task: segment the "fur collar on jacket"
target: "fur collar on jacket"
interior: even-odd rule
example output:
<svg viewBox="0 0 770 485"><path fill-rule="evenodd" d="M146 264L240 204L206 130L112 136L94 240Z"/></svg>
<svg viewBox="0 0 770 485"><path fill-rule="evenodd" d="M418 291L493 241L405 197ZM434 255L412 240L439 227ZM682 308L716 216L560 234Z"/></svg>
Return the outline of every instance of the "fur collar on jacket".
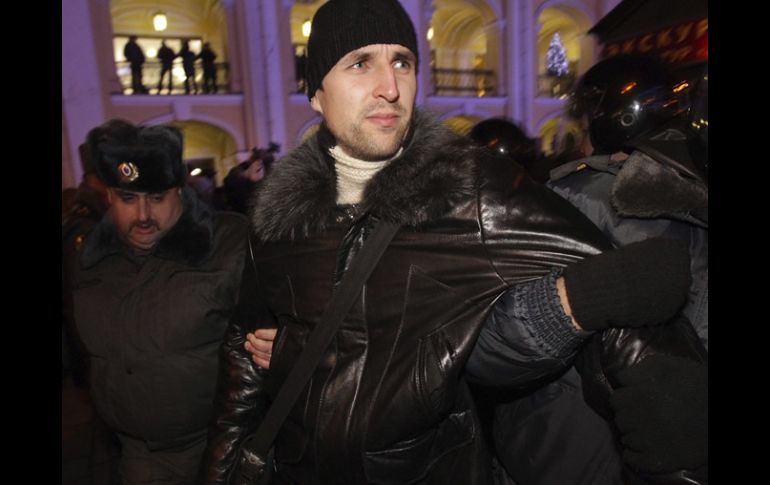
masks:
<svg viewBox="0 0 770 485"><path fill-rule="evenodd" d="M365 190L359 209L382 219L408 226L414 226L446 213L452 207L473 194L476 183L476 172L472 147L467 140L451 132L440 120L421 110L416 109L410 137L405 144L403 153L374 176ZM317 134L282 159L257 193L251 218L256 235L263 241L304 237L324 229L335 213L337 194L334 161L327 151L335 142L330 132L322 125Z"/></svg>
<svg viewBox="0 0 770 485"><path fill-rule="evenodd" d="M689 122L681 116L672 120L660 129L650 135L631 141L630 146L636 149L621 167L611 191L611 203L620 215L627 216L649 218L670 216L680 218L692 216L703 221L708 205L708 186L697 168L694 160L708 156L697 141L687 134Z"/></svg>
<svg viewBox="0 0 770 485"><path fill-rule="evenodd" d="M615 179L610 194L610 202L621 216L649 218L672 216L680 218L689 214L697 219L704 220L703 212L708 206L708 187L701 181L693 178L671 166L660 163L648 155L636 150L623 164Z"/></svg>
<svg viewBox="0 0 770 485"><path fill-rule="evenodd" d="M634 152L623 165L617 176L611 192L611 202L621 215L647 217L654 217L677 212L686 212L708 205L708 192L704 185L684 176L673 168L659 163L641 152Z"/></svg>
<svg viewBox="0 0 770 485"><path fill-rule="evenodd" d="M183 212L180 218L171 230L159 241L152 254L157 258L172 260L195 266L205 260L211 252L213 245L214 224L212 211L200 201L191 189L184 187L182 192ZM108 255L120 253L126 250L125 244L121 241L112 224L111 218L108 212L87 238L81 257L81 266L85 268L91 267Z"/></svg>

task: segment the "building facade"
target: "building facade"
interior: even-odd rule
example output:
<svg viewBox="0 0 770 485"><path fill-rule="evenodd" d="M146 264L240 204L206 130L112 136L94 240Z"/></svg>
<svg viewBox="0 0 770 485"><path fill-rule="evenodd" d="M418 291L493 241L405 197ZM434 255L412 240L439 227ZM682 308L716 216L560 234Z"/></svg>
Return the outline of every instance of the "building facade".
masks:
<svg viewBox="0 0 770 485"><path fill-rule="evenodd" d="M311 108L303 89L302 65L310 18L326 0L69 0L62 5L62 188L77 186L83 171L77 148L91 128L114 116L142 124L174 123L185 131L185 160L206 167L219 185L229 169L247 157L253 147L266 147L271 141L282 146L279 155L298 145L317 125L321 119ZM546 153L558 126L569 85L598 59L600 46L588 30L618 4L620 0L401 0L417 29L421 57L418 69L418 104L434 112L457 132L467 132L475 123L487 117L504 116L520 124L531 137L539 138ZM161 64L156 56L162 41L177 54L184 39L196 55L207 42L216 54L217 90L204 93L201 60L196 61L196 89L185 92L181 57L176 59L159 90ZM133 93L129 64L122 53L129 36L135 36L146 57L142 73L145 92ZM548 48L557 32L564 47L570 73L558 78L548 73L546 62ZM165 17L166 29L158 30L152 21ZM168 76L172 76L172 90L168 92Z"/></svg>

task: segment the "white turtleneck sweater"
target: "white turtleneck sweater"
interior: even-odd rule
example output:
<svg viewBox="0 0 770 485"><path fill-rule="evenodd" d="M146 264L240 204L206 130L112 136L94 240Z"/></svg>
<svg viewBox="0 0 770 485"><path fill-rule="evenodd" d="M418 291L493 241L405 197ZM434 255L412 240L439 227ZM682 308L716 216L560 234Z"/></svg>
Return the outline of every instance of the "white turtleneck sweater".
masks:
<svg viewBox="0 0 770 485"><path fill-rule="evenodd" d="M402 153L403 148L399 148L398 152L391 158L381 161L363 161L352 157L343 152L338 146L334 146L328 151L334 159L337 178L337 204L356 204L361 201L365 188L371 178L391 161Z"/></svg>

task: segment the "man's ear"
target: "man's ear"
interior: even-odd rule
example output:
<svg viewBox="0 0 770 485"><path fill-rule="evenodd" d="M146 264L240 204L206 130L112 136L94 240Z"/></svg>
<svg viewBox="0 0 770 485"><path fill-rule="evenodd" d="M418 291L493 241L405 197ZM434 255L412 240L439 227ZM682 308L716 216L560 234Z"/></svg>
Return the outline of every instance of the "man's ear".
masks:
<svg viewBox="0 0 770 485"><path fill-rule="evenodd" d="M114 192L112 188L108 187L106 189L107 200L109 205L111 205L113 200Z"/></svg>
<svg viewBox="0 0 770 485"><path fill-rule="evenodd" d="M314 110L320 114L323 114L323 110L316 94L311 99L311 106Z"/></svg>

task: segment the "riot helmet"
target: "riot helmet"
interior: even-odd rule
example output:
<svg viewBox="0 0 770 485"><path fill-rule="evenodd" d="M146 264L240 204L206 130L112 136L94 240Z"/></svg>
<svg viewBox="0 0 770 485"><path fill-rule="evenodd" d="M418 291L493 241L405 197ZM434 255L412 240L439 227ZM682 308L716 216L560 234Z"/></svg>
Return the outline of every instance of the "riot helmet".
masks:
<svg viewBox="0 0 770 485"><path fill-rule="evenodd" d="M537 147L535 141L527 136L521 128L512 122L502 118L490 118L481 121L472 128L469 134L470 138L480 146L484 146L496 153L510 158L525 166L535 161L538 157Z"/></svg>
<svg viewBox="0 0 770 485"><path fill-rule="evenodd" d="M572 94L569 106L570 115L578 119L586 115L589 125L589 136L597 154L607 154L620 150L628 141L657 127L687 108L685 100L686 85L676 82L667 68L659 61L651 57L624 55L602 60L592 67L582 76Z"/></svg>

